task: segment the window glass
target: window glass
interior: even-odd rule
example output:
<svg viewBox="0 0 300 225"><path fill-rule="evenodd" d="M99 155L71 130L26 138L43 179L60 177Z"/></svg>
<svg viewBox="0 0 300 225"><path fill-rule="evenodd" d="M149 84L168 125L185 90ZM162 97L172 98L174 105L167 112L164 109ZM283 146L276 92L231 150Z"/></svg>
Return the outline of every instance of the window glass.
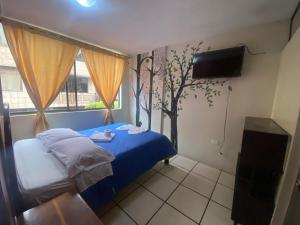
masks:
<svg viewBox="0 0 300 225"><path fill-rule="evenodd" d="M105 106L99 95L97 94L96 89L92 81L82 55L80 51L79 53L76 62L76 68L77 86L78 94L77 92L78 104L78 108L85 109L98 109L105 108ZM117 109L121 108L121 98L120 100L121 87L113 105L113 109Z"/></svg>
<svg viewBox="0 0 300 225"><path fill-rule="evenodd" d="M97 93L89 73L80 51L73 66L67 81L63 86L57 97L48 108L47 111L64 110L68 110L101 109L106 107ZM8 46L5 37L2 25L0 23L0 76L4 103L8 103L12 112L27 112L36 111L36 110L26 90L25 86L17 69L15 63ZM121 107L120 93L119 93L112 107L116 109Z"/></svg>
<svg viewBox="0 0 300 225"><path fill-rule="evenodd" d="M21 76L20 75L16 69L17 68L5 68L5 67L1 69L1 75L2 91L18 92L22 92L23 88Z"/></svg>
<svg viewBox="0 0 300 225"><path fill-rule="evenodd" d="M68 109L67 102L67 96L65 90L63 90L65 86L65 84L62 89L59 93L55 100L52 103L48 108L47 111L60 110L66 110Z"/></svg>
<svg viewBox="0 0 300 225"><path fill-rule="evenodd" d="M92 81L89 73L85 63L82 56L81 52L80 51L75 64L76 68L77 88L77 96L78 108L83 109L96 109L105 108L105 107L99 96L96 91L95 87Z"/></svg>
<svg viewBox="0 0 300 225"><path fill-rule="evenodd" d="M2 25L0 25L0 71L3 100L4 102L9 104L12 111L26 111L30 111L35 108L27 92L23 82L19 73L17 69L13 58L11 54L8 46L6 41Z"/></svg>
<svg viewBox="0 0 300 225"><path fill-rule="evenodd" d="M10 108L14 111L31 111L35 108L28 94L27 93L24 83L22 81L21 77L16 68L13 68L2 66L0 68L1 83L2 87L3 102L9 104Z"/></svg>
<svg viewBox="0 0 300 225"><path fill-rule="evenodd" d="M0 28L0 45L8 46L7 45L7 44L4 32L2 25L1 23Z"/></svg>
<svg viewBox="0 0 300 225"><path fill-rule="evenodd" d="M77 92L80 93L89 93L89 91L88 87L92 85L93 84L89 84L89 81L91 81L90 78L86 77L77 77L79 76L76 77L77 81Z"/></svg>

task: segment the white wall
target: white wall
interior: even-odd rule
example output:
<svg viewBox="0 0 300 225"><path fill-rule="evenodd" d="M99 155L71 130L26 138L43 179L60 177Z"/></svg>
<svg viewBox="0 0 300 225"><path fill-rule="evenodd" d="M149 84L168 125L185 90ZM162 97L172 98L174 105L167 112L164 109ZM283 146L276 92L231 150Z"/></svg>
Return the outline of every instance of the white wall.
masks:
<svg viewBox="0 0 300 225"><path fill-rule="evenodd" d="M272 118L285 129L294 137L298 121L300 104L300 91L299 87L300 81L300 29L298 29L290 41L282 52L278 76L278 80L272 115ZM292 139L292 143L287 158L286 167L279 192L277 205L272 223L274 225L281 225L291 196L298 169L300 165L300 152L296 150L294 144L297 140Z"/></svg>
<svg viewBox="0 0 300 225"><path fill-rule="evenodd" d="M103 125L103 122L105 114L105 110L90 110L88 111L67 112L47 113L46 115L50 128L59 127L67 127L71 128L75 130L80 130L92 128ZM26 115L15 115L11 116L11 123L13 139L14 141L26 138L34 137L33 130L34 118L35 114L28 114ZM122 103L122 108L120 109L113 110L113 116L116 122L129 122L129 110L128 106L129 102L128 75L128 71L126 71L124 79L122 85L122 97L121 95Z"/></svg>
<svg viewBox="0 0 300 225"><path fill-rule="evenodd" d="M268 54L253 56L246 54L241 77L231 79L230 84L233 88L231 95L229 106L228 123L225 143L222 156L218 154L219 146L211 144L212 138L221 142L223 135L223 128L225 113L227 88L222 88L222 96L215 98L214 107L209 108L202 94L196 99L191 95L183 101L183 109L180 113L178 120L179 153L190 158L204 162L230 172L234 172L237 156L241 146L243 125L245 116L271 117L273 100L275 91L280 54L288 39L288 25L287 21L273 23L255 26L229 32L204 40L204 51L209 45L214 49L218 49L236 46L237 44L242 43L247 44L251 51L256 52L264 51ZM186 43L183 44L168 46L169 54L171 49L175 49L179 52L182 51ZM169 124L169 119L166 117L164 121L164 133L168 135L170 131ZM197 44L198 40L189 44Z"/></svg>
<svg viewBox="0 0 300 225"><path fill-rule="evenodd" d="M281 57L280 65L278 74L278 81L277 86L272 115L272 117L292 135L295 133L296 125L297 118L300 105L300 91L299 89L300 79L300 30L299 28L293 37L282 52Z"/></svg>

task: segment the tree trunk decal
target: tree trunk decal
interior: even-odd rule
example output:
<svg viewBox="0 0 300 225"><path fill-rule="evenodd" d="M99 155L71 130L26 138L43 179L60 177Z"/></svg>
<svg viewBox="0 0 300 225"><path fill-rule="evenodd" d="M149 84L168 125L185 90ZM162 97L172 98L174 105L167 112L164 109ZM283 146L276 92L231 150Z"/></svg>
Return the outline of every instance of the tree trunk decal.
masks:
<svg viewBox="0 0 300 225"><path fill-rule="evenodd" d="M213 96L220 96L220 91L215 87L219 86L223 86L226 80L216 80L206 79L196 80L192 79L192 75L193 55L199 51L202 44L202 42L195 47L186 46L181 55L178 54L177 51L173 50L170 51L171 55L166 64L164 93L166 94L165 98L156 92L155 95L159 100L154 107L159 108L169 117L171 124L171 128L170 132L171 136L171 141L174 148L178 151L178 133L177 124L178 112L182 110L182 101L188 97L190 93L186 90L188 89L191 91L201 90L204 94L205 98L208 103L210 107L213 106ZM193 96L197 99L197 93ZM190 53L188 56L188 51Z"/></svg>
<svg viewBox="0 0 300 225"><path fill-rule="evenodd" d="M164 68L166 60L166 47L153 50L149 56L148 53L142 54L138 54L136 60L136 68L131 68L135 73L135 78L136 88L132 88L134 97L135 97L136 118L135 118L137 126L141 126L143 123L143 118L141 118L141 111L140 109L141 107L147 116L147 117L144 121L147 120L147 129L151 130L152 126L153 106L153 94L158 88L158 84L161 85L161 89L163 88L162 84L164 72ZM165 50L164 54L161 53ZM157 84L154 83L157 82Z"/></svg>
<svg viewBox="0 0 300 225"><path fill-rule="evenodd" d="M141 73L141 66L140 62L141 60L141 56L139 53L137 56L137 62L136 77L137 81L136 82L136 91L134 95L135 95L136 101L136 126L140 126L140 94L142 90L140 82L141 76L140 71Z"/></svg>
<svg viewBox="0 0 300 225"><path fill-rule="evenodd" d="M220 92L217 87L223 86L226 80L206 79L196 80L192 79L193 54L200 52L201 42L196 46L191 48L188 44L179 55L176 50L171 50L168 59L166 59L166 48L155 49L150 55L146 54L140 55L142 54L137 55L136 68L134 69L136 77L136 87L133 91L135 99L136 113L136 125L141 126L142 124L140 116L141 113L140 108L142 108L146 115L148 120L147 129L151 129L153 109L159 110L170 119L171 130L170 131L170 138L173 146L178 152L178 121L177 121L179 113L182 109L182 101L188 97L193 91L199 90L203 93L208 104L211 108L213 105L213 100L215 96L220 96ZM162 92L160 92L158 87L159 85L163 88ZM196 99L198 94L193 94ZM145 70L145 74L141 72ZM155 78L157 77L158 81Z"/></svg>
<svg viewBox="0 0 300 225"><path fill-rule="evenodd" d="M155 53L154 49L151 53L151 57L150 55L149 60L150 67L147 67L147 69L149 77L149 86L147 86L148 92L146 93L144 93L144 104L141 104L142 109L145 111L148 117L148 130L151 130L152 118L153 99L154 78L161 72L163 63L161 62L160 61L161 65L160 64L158 68L155 68ZM147 97L148 95L148 99L147 101Z"/></svg>
<svg viewBox="0 0 300 225"><path fill-rule="evenodd" d="M140 98L142 91L144 87L144 83L141 83L141 78L142 66L145 61L149 59L149 57L147 56L142 56L140 53L139 55L138 53L137 58L136 68L130 68L135 72L136 78L136 89L132 88L136 103L136 118L135 120L136 126L140 127L142 124L142 122L140 120L140 107L141 103L140 102Z"/></svg>

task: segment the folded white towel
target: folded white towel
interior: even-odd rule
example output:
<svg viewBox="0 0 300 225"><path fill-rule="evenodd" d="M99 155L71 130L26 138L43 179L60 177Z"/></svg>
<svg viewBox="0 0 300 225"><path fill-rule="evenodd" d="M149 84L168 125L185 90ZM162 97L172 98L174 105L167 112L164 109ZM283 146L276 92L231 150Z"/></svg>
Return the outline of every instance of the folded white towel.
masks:
<svg viewBox="0 0 300 225"><path fill-rule="evenodd" d="M131 124L125 124L127 125L123 125L115 129L120 130L129 130L133 128L135 128L137 127Z"/></svg>
<svg viewBox="0 0 300 225"><path fill-rule="evenodd" d="M130 124L125 124L127 125L123 125L115 129L120 130L128 130L128 134L137 134L142 133L146 131L147 130L141 127L138 127L134 125Z"/></svg>
<svg viewBox="0 0 300 225"><path fill-rule="evenodd" d="M91 135L90 134L89 138L94 141L101 142L109 142L115 137L115 133L111 133L111 136L109 137L105 136L103 132L96 131Z"/></svg>
<svg viewBox="0 0 300 225"><path fill-rule="evenodd" d="M128 134L137 134L142 133L146 131L147 130L141 127L132 127L134 128L131 128L128 130Z"/></svg>

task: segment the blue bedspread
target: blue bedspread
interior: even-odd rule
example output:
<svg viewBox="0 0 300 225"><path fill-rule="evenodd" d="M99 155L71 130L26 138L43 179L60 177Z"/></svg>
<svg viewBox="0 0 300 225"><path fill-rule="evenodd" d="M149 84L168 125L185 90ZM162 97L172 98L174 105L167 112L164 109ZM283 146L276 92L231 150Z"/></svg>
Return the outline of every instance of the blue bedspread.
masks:
<svg viewBox="0 0 300 225"><path fill-rule="evenodd" d="M159 161L176 154L176 153L167 137L158 133L150 131L138 134L128 134L128 130L117 130L116 128L127 123L117 123L96 128L82 131L79 133L89 136L96 130L101 131L107 129L111 129L116 135L111 142L95 142L95 143L111 153L116 157L112 164L114 175L103 180L92 186L82 193L83 197L92 208L96 208L100 206L105 202L112 199L113 195L155 165Z"/></svg>

